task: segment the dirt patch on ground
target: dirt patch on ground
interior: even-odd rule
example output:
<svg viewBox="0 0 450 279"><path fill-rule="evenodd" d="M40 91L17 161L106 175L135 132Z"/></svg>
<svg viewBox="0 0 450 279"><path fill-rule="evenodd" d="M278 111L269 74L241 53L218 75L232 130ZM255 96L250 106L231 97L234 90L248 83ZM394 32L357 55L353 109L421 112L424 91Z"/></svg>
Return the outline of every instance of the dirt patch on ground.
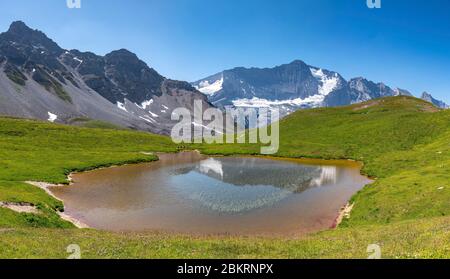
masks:
<svg viewBox="0 0 450 279"><path fill-rule="evenodd" d="M47 194L60 201L62 201L56 197L50 190L49 188L52 187L63 187L68 185L59 185L42 182L40 182L26 181L26 183L37 187L43 189Z"/></svg>
<svg viewBox="0 0 450 279"><path fill-rule="evenodd" d="M19 213L24 213L39 214L39 210L33 205L28 203L16 203L4 202L0 202L0 207L9 209Z"/></svg>
<svg viewBox="0 0 450 279"><path fill-rule="evenodd" d="M381 100L375 100L377 101L373 101L366 103L361 104L357 106L352 110L354 111L358 111L362 110L375 106L379 105L381 102Z"/></svg>
<svg viewBox="0 0 450 279"><path fill-rule="evenodd" d="M58 198L51 192L49 188L52 187L64 187L68 185L57 185L43 182L39 182L27 181L28 184L38 187L42 189L49 195L58 200L62 201L62 200ZM89 228L89 226L85 224L81 221L76 218L69 215L63 212L57 212L60 217L64 220L70 222L78 228ZM69 176L69 181L72 181L71 176Z"/></svg>
<svg viewBox="0 0 450 279"><path fill-rule="evenodd" d="M426 112L430 112L434 113L435 112L440 112L438 111L442 110L437 107L431 104L427 105L429 104L425 104L419 108L422 111Z"/></svg>
<svg viewBox="0 0 450 279"><path fill-rule="evenodd" d="M341 208L340 212L333 225L332 228L336 228L341 224L344 219L348 219L350 218L350 214L354 206L354 204L352 204L348 203L347 205Z"/></svg>

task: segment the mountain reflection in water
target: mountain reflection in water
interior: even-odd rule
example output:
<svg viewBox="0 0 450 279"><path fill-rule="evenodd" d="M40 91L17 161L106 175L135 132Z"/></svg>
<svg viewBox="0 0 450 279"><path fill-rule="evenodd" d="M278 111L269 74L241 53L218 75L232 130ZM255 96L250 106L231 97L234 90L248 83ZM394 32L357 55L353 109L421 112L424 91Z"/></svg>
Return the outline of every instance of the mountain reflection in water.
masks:
<svg viewBox="0 0 450 279"><path fill-rule="evenodd" d="M193 234L286 235L299 234L329 228L334 222L341 207L346 204L353 194L371 181L360 175L360 165L356 163L337 161L338 162L291 160L279 160L257 157L207 157L195 152L186 152L177 154L159 154L160 160L149 164L132 165L105 169L73 175L74 184L70 186L53 188L52 192L65 203L66 213L95 228L117 231L135 231L158 230Z"/></svg>
<svg viewBox="0 0 450 279"><path fill-rule="evenodd" d="M193 200L198 206L221 213L241 213L260 208L272 206L286 198L304 191L312 187L318 187L336 182L337 170L332 166L306 166L295 163L261 159L261 158L232 158L208 158L190 167L181 169L171 177L171 184L176 185L177 193L185 198Z"/></svg>

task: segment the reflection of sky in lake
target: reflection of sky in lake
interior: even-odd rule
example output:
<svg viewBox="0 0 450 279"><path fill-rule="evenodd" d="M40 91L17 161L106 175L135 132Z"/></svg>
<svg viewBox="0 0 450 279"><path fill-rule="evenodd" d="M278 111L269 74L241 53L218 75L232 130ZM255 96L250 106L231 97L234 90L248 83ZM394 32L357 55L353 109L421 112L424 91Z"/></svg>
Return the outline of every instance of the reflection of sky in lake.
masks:
<svg viewBox="0 0 450 279"><path fill-rule="evenodd" d="M176 192L185 199L191 200L197 206L221 213L242 213L265 207L270 207L294 194L302 192L311 187L316 187L336 182L337 171L335 167L306 166L293 163L251 158L241 158L237 160L233 158L209 158L191 166L173 170L170 181Z"/></svg>

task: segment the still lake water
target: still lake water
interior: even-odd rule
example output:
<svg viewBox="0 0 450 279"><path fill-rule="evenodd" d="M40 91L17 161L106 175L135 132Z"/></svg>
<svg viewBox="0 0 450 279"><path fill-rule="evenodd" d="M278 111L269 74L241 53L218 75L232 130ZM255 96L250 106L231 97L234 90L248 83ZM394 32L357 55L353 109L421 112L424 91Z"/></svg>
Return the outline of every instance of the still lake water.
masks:
<svg viewBox="0 0 450 279"><path fill-rule="evenodd" d="M372 181L360 174L360 164L346 161L278 160L255 157L207 157L194 152L186 152L177 154L159 154L160 161L152 163L109 168L73 175L74 184L67 187L55 187L50 190L65 202L66 212L90 226L94 228L115 231L159 231L196 234L267 235L296 235L331 228L341 207L346 204L353 194Z"/></svg>

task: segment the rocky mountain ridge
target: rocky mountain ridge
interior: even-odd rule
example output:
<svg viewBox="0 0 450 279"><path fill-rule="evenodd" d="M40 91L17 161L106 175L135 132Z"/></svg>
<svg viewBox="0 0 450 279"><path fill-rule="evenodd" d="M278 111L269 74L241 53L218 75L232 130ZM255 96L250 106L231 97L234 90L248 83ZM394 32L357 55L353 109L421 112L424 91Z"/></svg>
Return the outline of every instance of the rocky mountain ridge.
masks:
<svg viewBox="0 0 450 279"><path fill-rule="evenodd" d="M77 50L65 50L40 31L31 29L22 22L18 21L11 24L9 30L0 35L0 114L54 121L64 123L72 123L78 119L90 119L106 121L123 127L148 131L168 135L175 122L170 119L172 110L179 107L183 107L193 110L194 100L200 100L205 110L211 106L206 97L187 82L175 81L165 78L128 50L121 49L102 56L89 52L81 52Z"/></svg>

